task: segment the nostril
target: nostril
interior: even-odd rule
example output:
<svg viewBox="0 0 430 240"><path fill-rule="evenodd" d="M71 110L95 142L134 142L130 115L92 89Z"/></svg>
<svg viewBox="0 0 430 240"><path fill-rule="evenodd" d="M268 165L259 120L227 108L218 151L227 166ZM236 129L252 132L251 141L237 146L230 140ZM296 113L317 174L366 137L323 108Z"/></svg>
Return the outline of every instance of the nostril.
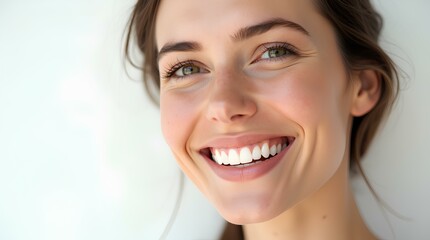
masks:
<svg viewBox="0 0 430 240"><path fill-rule="evenodd" d="M231 118L232 121L243 118L244 117L246 116L243 114L236 114L238 115L233 115Z"/></svg>

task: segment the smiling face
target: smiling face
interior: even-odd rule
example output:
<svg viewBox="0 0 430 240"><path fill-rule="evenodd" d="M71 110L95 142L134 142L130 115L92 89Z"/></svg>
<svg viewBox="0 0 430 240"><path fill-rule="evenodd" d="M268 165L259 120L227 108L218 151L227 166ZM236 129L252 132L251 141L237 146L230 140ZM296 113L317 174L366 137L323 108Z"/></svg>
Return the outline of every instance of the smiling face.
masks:
<svg viewBox="0 0 430 240"><path fill-rule="evenodd" d="M160 105L163 134L181 168L228 221L239 224L265 221L275 217L308 197L323 186L337 171L342 161L348 161L348 145L354 88L345 69L333 28L318 12L311 0L217 0L212 1L190 0L162 0L157 16L155 34L159 53L159 66L161 78Z"/></svg>

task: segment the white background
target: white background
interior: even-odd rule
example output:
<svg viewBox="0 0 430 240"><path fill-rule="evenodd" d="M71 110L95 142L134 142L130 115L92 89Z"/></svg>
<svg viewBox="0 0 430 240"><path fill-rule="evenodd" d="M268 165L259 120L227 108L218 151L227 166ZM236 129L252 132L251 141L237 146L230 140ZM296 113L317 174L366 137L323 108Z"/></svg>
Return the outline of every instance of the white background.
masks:
<svg viewBox="0 0 430 240"><path fill-rule="evenodd" d="M122 60L121 38L133 1L127 0L74 0L8 1L0 0L0 240L29 239L35 240L68 239L159 239L173 210L179 185L179 171L161 137L157 107L149 103L140 82L128 79L124 72ZM430 0L376 0L376 5L385 17L383 44L408 76L403 77L401 97L392 116L372 147L363 164L374 188L389 205L410 220L402 220L387 212L390 224L385 220L381 211L360 179L354 177L353 184L360 207L370 227L385 239L430 239L430 160L428 152L430 140L430 27ZM186 182L183 201L178 216L167 238L185 240L215 239L222 227L223 221L190 182ZM131 74L137 79L138 75L132 70Z"/></svg>

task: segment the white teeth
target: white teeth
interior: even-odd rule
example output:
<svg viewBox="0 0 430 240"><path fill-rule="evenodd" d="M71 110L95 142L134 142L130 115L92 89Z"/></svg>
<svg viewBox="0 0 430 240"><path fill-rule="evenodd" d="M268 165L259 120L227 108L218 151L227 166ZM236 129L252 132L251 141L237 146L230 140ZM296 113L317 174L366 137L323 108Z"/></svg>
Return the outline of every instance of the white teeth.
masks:
<svg viewBox="0 0 430 240"><path fill-rule="evenodd" d="M249 148L245 147L240 150L240 163L248 163L252 162L252 158L251 151L250 152Z"/></svg>
<svg viewBox="0 0 430 240"><path fill-rule="evenodd" d="M229 162L227 154L223 151L221 153L221 162L225 164L229 164Z"/></svg>
<svg viewBox="0 0 430 240"><path fill-rule="evenodd" d="M255 146L253 149L252 154L252 158L255 160L259 160L261 157L261 151L259 146Z"/></svg>
<svg viewBox="0 0 430 240"><path fill-rule="evenodd" d="M214 161L221 165L237 165L250 163L254 160L259 160L262 158L268 158L274 156L278 154L286 148L288 147L288 142L282 141L284 142L273 145L269 147L269 141L265 141L262 145L254 145L251 151L251 147L243 147L239 149L211 149L212 157Z"/></svg>
<svg viewBox="0 0 430 240"><path fill-rule="evenodd" d="M270 154L270 152L269 148L268 143L264 143L261 149L261 154L264 158L268 158Z"/></svg>
<svg viewBox="0 0 430 240"><path fill-rule="evenodd" d="M240 161L238 153L236 151L232 149L230 149L229 152L228 157L228 161L230 165L236 165L240 164Z"/></svg>
<svg viewBox="0 0 430 240"><path fill-rule="evenodd" d="M274 156L275 154L276 156L277 149L276 145L272 145L274 146L270 147L270 155Z"/></svg>
<svg viewBox="0 0 430 240"><path fill-rule="evenodd" d="M219 151L217 150L215 150L215 154L213 156L214 160L219 164L221 165L222 163L222 159Z"/></svg>

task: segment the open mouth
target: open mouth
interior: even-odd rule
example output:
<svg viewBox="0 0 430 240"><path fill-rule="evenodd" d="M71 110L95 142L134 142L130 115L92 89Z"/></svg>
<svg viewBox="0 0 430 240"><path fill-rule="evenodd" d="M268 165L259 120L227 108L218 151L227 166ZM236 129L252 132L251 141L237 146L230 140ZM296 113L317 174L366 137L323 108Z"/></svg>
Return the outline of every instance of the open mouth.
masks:
<svg viewBox="0 0 430 240"><path fill-rule="evenodd" d="M277 155L290 146L294 142L295 138L293 137L280 137L266 140L253 144L237 148L214 148L210 147L201 150L200 153L218 164L224 166L245 167L260 162L268 160Z"/></svg>

